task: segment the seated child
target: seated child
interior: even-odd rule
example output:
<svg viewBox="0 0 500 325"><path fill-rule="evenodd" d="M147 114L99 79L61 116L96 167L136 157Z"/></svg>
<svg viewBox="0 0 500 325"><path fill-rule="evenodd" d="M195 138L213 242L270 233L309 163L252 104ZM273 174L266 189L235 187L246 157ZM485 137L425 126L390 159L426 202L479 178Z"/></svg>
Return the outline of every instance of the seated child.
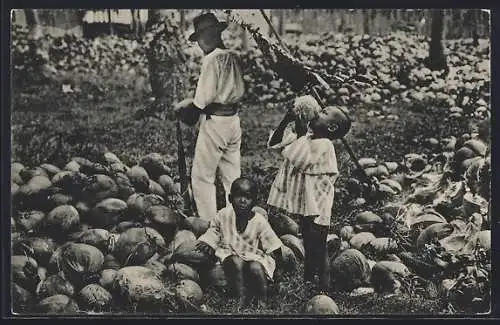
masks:
<svg viewBox="0 0 500 325"><path fill-rule="evenodd" d="M334 199L334 184L339 174L334 146L331 140L342 138L350 128L350 121L344 112L337 107L330 106L322 109L315 100L295 101L312 107L309 121L298 115L295 108L289 111L275 131L271 133L268 144L271 149L277 149L281 151L284 160L272 185L267 203L271 206L299 216L305 251L304 281L308 282L314 280L314 273L319 276L321 292L328 292L330 280L328 262L328 256L326 246ZM295 132L289 126L290 122L295 122Z"/></svg>
<svg viewBox="0 0 500 325"><path fill-rule="evenodd" d="M257 298L258 302L261 307L266 305L268 281L272 281L276 265L275 259L281 258L282 242L273 230L265 217L252 211L257 197L257 184L248 178L238 178L232 184L229 197L230 205L219 211L217 215L210 223L210 228L198 240L198 249L209 255L214 255L222 264L228 283L228 288L233 297L239 298L240 305L248 304L252 298Z"/></svg>

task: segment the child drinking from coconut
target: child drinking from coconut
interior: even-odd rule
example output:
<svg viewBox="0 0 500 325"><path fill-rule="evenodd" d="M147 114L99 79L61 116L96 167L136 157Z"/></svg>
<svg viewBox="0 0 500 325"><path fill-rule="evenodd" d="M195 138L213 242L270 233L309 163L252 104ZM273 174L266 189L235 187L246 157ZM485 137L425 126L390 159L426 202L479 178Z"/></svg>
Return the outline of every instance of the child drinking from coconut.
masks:
<svg viewBox="0 0 500 325"><path fill-rule="evenodd" d="M271 132L268 144L268 148L280 150L284 160L272 185L267 203L271 206L299 216L305 251L304 276L304 281L312 282L316 273L319 277L320 290L324 292L328 291L330 279L329 273L327 247L327 236L330 224L334 197L334 184L339 173L334 146L331 140L342 138L350 128L350 121L346 115L340 108L332 106L321 108L317 101L311 96L303 96L296 99L292 110L289 110L275 131ZM293 130L291 122L295 122L295 130Z"/></svg>
<svg viewBox="0 0 500 325"><path fill-rule="evenodd" d="M257 197L257 186L255 182L247 178L242 177L237 179L232 183L229 196L230 205L220 210L214 219L210 221L210 227L198 240L197 249L210 256L215 256L222 264L228 283L229 293L234 297L238 298L241 306L246 305L255 297L260 307L265 307L267 296L268 281L272 281L276 265L275 260L281 258L281 248L283 244L273 230L265 217L253 211Z"/></svg>

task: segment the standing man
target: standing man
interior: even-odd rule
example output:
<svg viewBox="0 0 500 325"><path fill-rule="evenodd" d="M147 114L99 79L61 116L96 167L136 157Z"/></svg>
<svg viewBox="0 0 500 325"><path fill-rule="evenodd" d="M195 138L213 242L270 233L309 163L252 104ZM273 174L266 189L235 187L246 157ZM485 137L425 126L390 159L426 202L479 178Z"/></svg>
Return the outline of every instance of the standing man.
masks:
<svg viewBox="0 0 500 325"><path fill-rule="evenodd" d="M194 19L194 33L190 35L189 40L196 41L205 54L203 59L194 99L185 99L176 105L177 114L187 125L193 125L200 121L199 132L196 144L191 176L193 194L199 217L206 220L211 220L217 214L216 201L216 190L215 181L217 171L220 175L226 194L226 203L232 182L241 175L240 158L241 134L240 119L238 115L238 102L243 97L245 90L241 68L236 54L226 49L221 39L221 33L227 27L227 23L218 21L213 13L204 13Z"/></svg>

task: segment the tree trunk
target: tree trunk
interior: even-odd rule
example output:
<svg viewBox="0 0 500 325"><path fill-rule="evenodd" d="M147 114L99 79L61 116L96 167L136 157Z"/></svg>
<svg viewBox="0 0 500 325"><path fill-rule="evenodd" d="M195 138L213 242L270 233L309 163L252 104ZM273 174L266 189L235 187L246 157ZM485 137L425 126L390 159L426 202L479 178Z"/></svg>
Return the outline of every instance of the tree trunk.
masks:
<svg viewBox="0 0 500 325"><path fill-rule="evenodd" d="M26 22L30 30L30 35L33 39L37 39L41 37L43 33L42 32L42 27L40 21L39 14L37 10L38 9L24 9L25 16L26 18Z"/></svg>
<svg viewBox="0 0 500 325"><path fill-rule="evenodd" d="M136 20L135 11L134 9L130 9L131 15L131 20L132 18L131 25L132 33L136 38L138 35L138 25L137 27L138 22Z"/></svg>
<svg viewBox="0 0 500 325"><path fill-rule="evenodd" d="M141 20L141 13L140 9L139 9L135 11L137 24L138 24L137 29L138 27L138 35L143 35L145 27L145 23Z"/></svg>
<svg viewBox="0 0 500 325"><path fill-rule="evenodd" d="M480 13L481 15L480 9L471 9L473 12L473 16L472 23L470 27L472 30L473 45L475 46L479 46L479 37L480 17Z"/></svg>
<svg viewBox="0 0 500 325"><path fill-rule="evenodd" d="M369 24L370 22L370 18L369 9L362 9L363 21L363 34L369 34L370 32L370 28Z"/></svg>
<svg viewBox="0 0 500 325"><path fill-rule="evenodd" d="M77 21L80 25L81 24L83 23L83 19L86 13L86 10L78 9L77 11L76 9L75 17L76 15Z"/></svg>
<svg viewBox="0 0 500 325"><path fill-rule="evenodd" d="M186 75L185 71L186 67L182 59L181 38L178 30L173 27L174 26L168 18L161 19L161 14L156 10L149 10L148 14L147 31L153 32L153 40L147 50L147 56L149 68L150 85L153 95L164 112L173 117L172 105L177 101L182 99L181 97L186 96L185 89L184 79ZM165 24L169 27L160 32L156 28L158 24ZM173 93L174 85L178 92Z"/></svg>
<svg viewBox="0 0 500 325"><path fill-rule="evenodd" d="M380 32L381 18L377 9L370 9L371 13L370 14L370 32L375 35L380 34Z"/></svg>
<svg viewBox="0 0 500 325"><path fill-rule="evenodd" d="M242 49L243 51L247 51L248 49L248 36L247 32L245 28L241 28L241 32L240 34L242 45Z"/></svg>
<svg viewBox="0 0 500 325"><path fill-rule="evenodd" d="M135 20L135 11L134 9L130 9L130 14L132 18L131 27L132 33L136 38L137 36L137 22Z"/></svg>
<svg viewBox="0 0 500 325"><path fill-rule="evenodd" d="M111 9L107 9L108 20L109 26L109 34L112 35L114 34L113 25L113 23L111 17Z"/></svg>
<svg viewBox="0 0 500 325"><path fill-rule="evenodd" d="M158 99L165 97L165 91L162 80L162 75L159 71L161 63L161 58L157 58L156 51L160 44L151 44L146 55L148 59L149 67L149 76L151 88L154 97ZM148 12L148 19L146 23L146 31L152 31L155 24L159 23L160 14L159 10L149 9Z"/></svg>
<svg viewBox="0 0 500 325"><path fill-rule="evenodd" d="M346 21L344 11L341 11L339 15L340 22L338 30L341 33L343 33L345 30Z"/></svg>
<svg viewBox="0 0 500 325"><path fill-rule="evenodd" d="M463 37L463 33L464 27L462 16L463 16L463 10L461 9L456 9L452 11L452 19L453 33L450 32L449 35L450 38L458 38Z"/></svg>
<svg viewBox="0 0 500 325"><path fill-rule="evenodd" d="M159 22L161 15L159 10L149 9L148 12L148 19L146 23L146 30L149 30L152 25Z"/></svg>
<svg viewBox="0 0 500 325"><path fill-rule="evenodd" d="M283 10L279 10L278 13L278 31L279 35L283 35L284 25L284 12Z"/></svg>
<svg viewBox="0 0 500 325"><path fill-rule="evenodd" d="M431 38L430 43L429 56L427 61L427 65L429 69L434 70L439 70L448 69L445 56L442 42L444 22L444 13L442 9L432 9Z"/></svg>
<svg viewBox="0 0 500 325"><path fill-rule="evenodd" d="M183 9L179 9L180 21L180 31L182 35L184 33L185 25L185 11Z"/></svg>

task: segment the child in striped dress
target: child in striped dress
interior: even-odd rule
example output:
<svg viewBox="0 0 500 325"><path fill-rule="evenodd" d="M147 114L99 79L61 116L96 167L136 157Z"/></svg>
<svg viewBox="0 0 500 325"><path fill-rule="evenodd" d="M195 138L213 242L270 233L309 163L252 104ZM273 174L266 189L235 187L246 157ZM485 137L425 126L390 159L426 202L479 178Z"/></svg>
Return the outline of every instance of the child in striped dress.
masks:
<svg viewBox="0 0 500 325"><path fill-rule="evenodd" d="M291 214L299 215L301 230L303 236L305 252L304 281L313 281L315 272L319 277L321 290L328 291L330 279L328 267L328 256L326 248L326 240L330 224L334 197L334 184L339 173L335 152L332 140L342 138L350 128L350 121L344 112L337 107L330 106L322 109L308 122L291 111L288 112L275 131L271 133L268 144L269 148L281 150L284 160L272 185L267 203L271 206L281 209ZM295 121L295 132L291 127L290 123Z"/></svg>
<svg viewBox="0 0 500 325"><path fill-rule="evenodd" d="M232 184L229 196L230 205L220 210L210 222L210 228L198 240L198 249L211 256L215 256L221 263L228 281L229 292L232 296L240 299L240 305L248 304L255 297L260 307L264 307L266 303L268 282L272 281L277 261L281 261L282 253L281 248L283 244L273 230L265 217L253 211L257 196L257 185L252 180L245 178L238 178ZM245 288L249 295L245 294Z"/></svg>

